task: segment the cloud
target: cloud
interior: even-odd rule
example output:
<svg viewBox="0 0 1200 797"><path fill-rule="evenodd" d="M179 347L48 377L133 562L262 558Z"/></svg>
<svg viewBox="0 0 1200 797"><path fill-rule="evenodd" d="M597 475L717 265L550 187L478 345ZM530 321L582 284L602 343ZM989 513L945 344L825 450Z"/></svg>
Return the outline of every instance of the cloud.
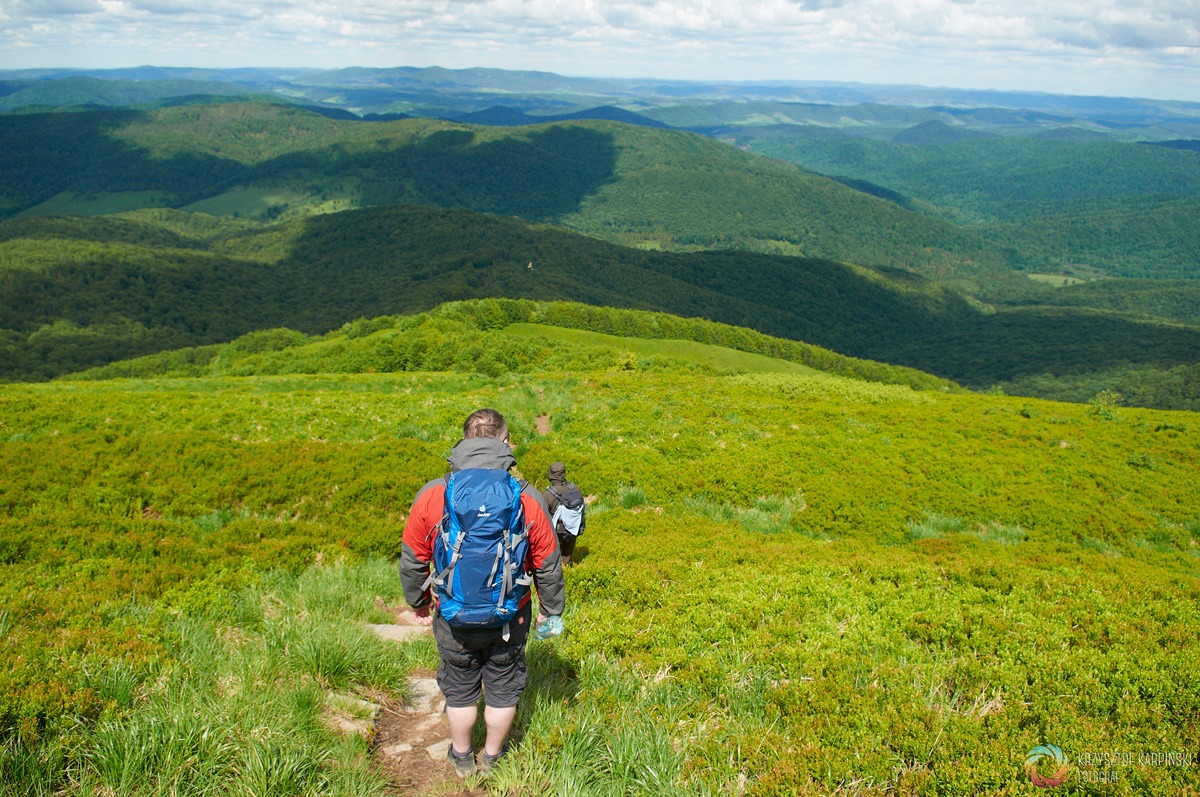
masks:
<svg viewBox="0 0 1200 797"><path fill-rule="evenodd" d="M1130 73L1188 76L1200 86L1200 0L697 0L269 0L252 4L237 0L4 0L0 30L0 66L24 66L35 52L48 67L56 54L107 60L106 67L170 59L179 65L249 65L388 66L395 65L492 66L540 69L568 74L653 75L662 77L844 79L952 84L975 74L977 81L1062 79L1064 70L1100 69L1109 78L1118 71L1099 68L1119 62ZM5 50L18 47L23 51L5 63Z"/></svg>
<svg viewBox="0 0 1200 797"><path fill-rule="evenodd" d="M61 15L71 15L96 13L104 10L98 0L16 0L8 10L10 18L20 18L24 16L35 17L51 17Z"/></svg>

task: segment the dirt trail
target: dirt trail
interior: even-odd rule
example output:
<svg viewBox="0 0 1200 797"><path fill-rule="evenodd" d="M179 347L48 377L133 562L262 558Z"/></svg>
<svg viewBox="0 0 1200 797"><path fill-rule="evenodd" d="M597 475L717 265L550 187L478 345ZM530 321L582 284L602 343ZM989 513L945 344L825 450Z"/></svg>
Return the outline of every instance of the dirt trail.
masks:
<svg viewBox="0 0 1200 797"><path fill-rule="evenodd" d="M447 757L450 740L443 699L432 671L415 671L409 678L409 699L407 703L384 702L374 720L372 750L376 766L387 778L391 792L398 795L423 795L435 790L439 797L486 797L486 790L467 788L454 774ZM397 620L392 624L380 624L367 627L383 639L402 641L417 635L431 635L430 627L417 624L412 612L381 606L393 614Z"/></svg>

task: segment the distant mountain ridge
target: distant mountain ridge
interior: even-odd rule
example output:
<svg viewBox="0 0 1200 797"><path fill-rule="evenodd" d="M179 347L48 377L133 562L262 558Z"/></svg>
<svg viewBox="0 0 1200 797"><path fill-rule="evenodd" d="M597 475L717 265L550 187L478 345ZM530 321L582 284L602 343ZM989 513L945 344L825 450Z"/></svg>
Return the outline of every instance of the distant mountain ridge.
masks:
<svg viewBox="0 0 1200 797"><path fill-rule="evenodd" d="M13 82L7 84L8 91L0 99L0 111L36 106L131 106L167 98L197 95L244 97L251 93L246 86L228 82L175 79L144 82L109 80L86 76L70 76L59 79Z"/></svg>
<svg viewBox="0 0 1200 797"><path fill-rule="evenodd" d="M495 106L481 111L449 117L449 121L453 121L466 124L476 124L494 126L515 126L567 121L590 120L602 120L662 129L669 129L669 125L643 115L612 106L600 106L571 113L546 115L532 115L504 106Z"/></svg>
<svg viewBox="0 0 1200 797"><path fill-rule="evenodd" d="M145 66L139 68L95 70L47 69L0 71L0 82L43 82L82 77L119 82L140 82L185 80L238 85L251 93L269 92L311 104L332 105L360 114L389 113L445 117L482 111L499 104L539 115L569 114L591 107L614 105L677 127L708 127L731 122L698 116L712 111L734 114L749 103L783 115L806 104L813 113L832 111L860 126L885 107L908 114L907 126L937 118L955 118L974 125L996 125L1012 129L1027 125L1071 126L1077 119L1112 130L1143 128L1154 138L1171 138L1170 131L1200 130L1200 103L1125 98L1068 96L1028 92L792 81L725 82L571 77L552 73L475 68L449 69L438 67L351 68L330 70L262 68L220 69ZM792 118L793 123L817 122L818 118ZM512 98L497 103L498 95Z"/></svg>
<svg viewBox="0 0 1200 797"><path fill-rule="evenodd" d="M671 313L710 315L820 341L855 355L927 369L977 387L1002 382L1055 395L1046 382L1069 372L1076 397L1119 371L1122 385L1195 366L1200 350L1188 325L1200 296L1200 104L937 89L788 83L701 83L573 78L548 73L447 69L209 70L145 67L134 70L28 70L0 74L0 153L0 218L13 217L0 244L0 271L12 292L10 336L0 341L0 372L46 374L41 364L94 362L118 351L143 351L200 340L224 340L244 329L241 311L215 317L178 303L188 295L206 309L249 300L263 317L289 318L314 330L356 311L389 313L379 272L363 272L372 287L335 308L309 307L297 317L294 290L342 295L306 258L297 268L311 283L288 285L274 269L293 227L324 231L302 244L335 264L379 255L356 244L390 207L416 205L471 211L463 215L405 216L426 227L398 245L428 252L428 235L469 242L480 228L516 240L530 233L488 226L496 215L563 227L621 246L602 257L582 243L545 251L580 250L580 263L639 263L620 284L666 281L678 295L659 297ZM526 273L486 279L491 264L508 261L514 250L470 248L446 262L447 274L417 270L403 293L430 302L517 288ZM807 307L812 293L787 293L789 267L812 278L808 292L839 271L804 271L833 260L873 267L851 273L888 287L880 293L835 287L806 319L771 304L785 295ZM189 325L127 315L118 300L100 302L72 281L83 272L102 289L122 278L147 307L171 306ZM628 303L643 287L600 290L593 276L569 281L589 303ZM142 217L109 215L144 208L178 208L193 216L148 226ZM75 315L55 315L52 309L72 293L83 303ZM1167 390L1138 395L1188 395L1189 375ZM957 289L938 295L912 271ZM221 230L196 243L196 227Z"/></svg>

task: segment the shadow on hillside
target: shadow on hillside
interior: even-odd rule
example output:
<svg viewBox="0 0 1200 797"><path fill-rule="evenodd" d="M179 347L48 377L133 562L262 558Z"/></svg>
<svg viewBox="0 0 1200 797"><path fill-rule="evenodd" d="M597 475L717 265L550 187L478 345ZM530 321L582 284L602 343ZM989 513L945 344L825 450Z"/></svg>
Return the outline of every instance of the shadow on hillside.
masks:
<svg viewBox="0 0 1200 797"><path fill-rule="evenodd" d="M0 176L9 204L4 215L12 215L65 192L80 193L156 190L173 195L173 206L181 206L237 186L262 181L315 186L330 178L356 178L362 189L362 201L367 205L428 204L547 221L578 211L583 200L615 176L616 150L612 135L589 127L565 124L481 140L475 131L459 129L440 130L411 145L378 140L365 151L335 141L322 149L286 154L255 167L207 154L182 154L160 160L114 136L115 131L154 118L147 111L97 110L66 113L24 114L0 118Z"/></svg>
<svg viewBox="0 0 1200 797"><path fill-rule="evenodd" d="M0 181L5 187L6 199L10 202L3 215L9 216L39 204L63 192L87 193L156 190L174 195L177 204L184 204L206 194L215 187L246 172L240 163L207 155L179 155L164 159L152 158L143 150L117 138L114 132L148 118L145 111L115 110L92 111L11 115L0 119Z"/></svg>
<svg viewBox="0 0 1200 797"><path fill-rule="evenodd" d="M310 179L314 176L356 178L361 186L363 205L425 204L547 221L578 211L583 200L615 176L616 150L612 135L582 126L564 125L483 141L472 130L454 129L435 132L417 143L350 152L338 146L323 151L292 154L277 158L255 170L252 179Z"/></svg>

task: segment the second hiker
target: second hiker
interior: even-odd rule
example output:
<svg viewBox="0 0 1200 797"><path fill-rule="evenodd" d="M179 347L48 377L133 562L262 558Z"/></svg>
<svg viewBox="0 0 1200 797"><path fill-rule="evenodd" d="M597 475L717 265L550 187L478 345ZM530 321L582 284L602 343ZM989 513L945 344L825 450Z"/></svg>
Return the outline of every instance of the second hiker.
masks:
<svg viewBox="0 0 1200 797"><path fill-rule="evenodd" d="M565 464L561 462L554 462L549 467L547 474L550 484L545 495L546 502L562 556L562 561L565 566L571 566L577 537L583 533L586 525L586 506L582 492L574 483L567 481Z"/></svg>

